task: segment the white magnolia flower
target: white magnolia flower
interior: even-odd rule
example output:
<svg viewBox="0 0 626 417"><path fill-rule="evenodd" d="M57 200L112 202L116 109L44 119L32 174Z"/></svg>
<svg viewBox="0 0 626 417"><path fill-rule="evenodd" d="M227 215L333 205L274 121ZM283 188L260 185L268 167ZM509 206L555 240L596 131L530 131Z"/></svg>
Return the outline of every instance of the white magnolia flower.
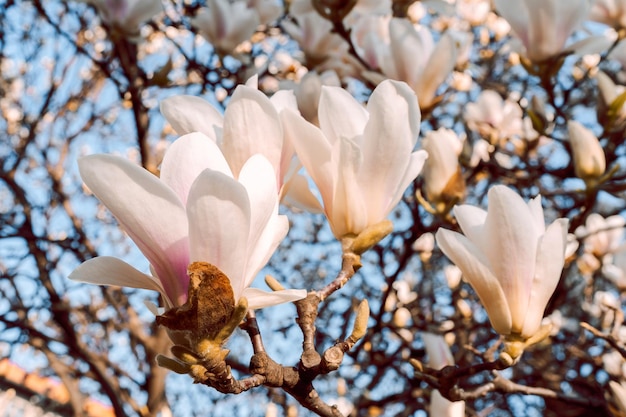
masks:
<svg viewBox="0 0 626 417"><path fill-rule="evenodd" d="M539 330L545 308L559 281L564 262L564 256L567 239L567 219L559 219L545 227L540 195L526 204L518 194L504 186L498 185L488 191L488 211L469 205L455 206L454 213L465 236L449 230L439 229L436 236L437 242L442 250L463 272L464 276L474 289L486 310L492 325L498 333L527 340Z"/></svg>
<svg viewBox="0 0 626 417"><path fill-rule="evenodd" d="M366 109L342 88L324 86L320 97L319 110L320 129L295 112L287 108L281 113L285 128L293 143L300 160L320 191L325 213L335 236L339 239L349 235L357 235L366 228L383 221L400 200L405 190L420 172L427 155L425 151L413 152L419 131L420 115L418 103L413 91L404 83L388 80L380 84L372 93Z"/></svg>
<svg viewBox="0 0 626 417"><path fill-rule="evenodd" d="M271 164L261 155L255 155L245 163L236 180L216 144L200 133L193 133L182 137L173 143L164 157L159 178L123 158L109 155L92 155L79 159L79 170L84 183L112 213L151 264L153 275L144 274L121 260L110 257L96 257L82 264L69 277L74 280L103 285L114 285L157 290L165 297L167 307L181 306L186 301L188 283L187 268L190 263L198 261L208 262L221 270L230 280L236 302L242 297L246 298L250 308L258 308L303 298L307 292L303 290L290 290L268 293L248 287L287 233L288 222L285 216L279 215L275 177Z"/></svg>
<svg viewBox="0 0 626 417"><path fill-rule="evenodd" d="M621 216L615 215L605 218L601 215L597 213L591 213L587 218L584 226L580 226L576 229L575 233L578 238L583 239L585 252L591 253L599 259L601 259L606 255L615 252L622 244L625 232L626 220Z"/></svg>
<svg viewBox="0 0 626 417"><path fill-rule="evenodd" d="M589 0L521 0L517 1L505 0L494 0L495 7L500 15L507 20L522 45L522 53L526 58L535 63L541 63L564 52L566 42L575 29L587 18L590 4ZM576 47L571 46L568 50L570 51Z"/></svg>
<svg viewBox="0 0 626 417"><path fill-rule="evenodd" d="M429 359L428 366L434 369L439 370L446 366L450 366L454 365L454 359L448 345L443 336L431 333L424 332L422 335L423 342ZM433 390L431 397L430 411L429 415L433 416L452 417L461 417L465 416L465 401L460 401L452 402L443 397L438 390Z"/></svg>
<svg viewBox="0 0 626 417"><path fill-rule="evenodd" d="M515 101L508 99L503 99L497 92L490 90L483 90L475 102L465 105L464 118L467 122L469 128L480 133L482 137L487 139L493 146L497 143L503 145L506 140L514 136L522 134L523 130L522 118L523 114L521 107Z"/></svg>
<svg viewBox="0 0 626 417"><path fill-rule="evenodd" d="M577 176L586 182L598 180L605 173L606 165L605 154L597 138L592 131L586 128L577 121L570 120L568 123L569 140L571 145L573 155L575 172Z"/></svg>
<svg viewBox="0 0 626 417"><path fill-rule="evenodd" d="M355 30L355 34L363 34L363 36L353 36L353 40L364 59L374 68L378 68L385 77L371 71L363 74L377 84L387 78L406 82L415 92L419 98L422 109L431 108L436 102L436 93L439 87L451 73L456 63L457 50L455 42L451 35L444 33L436 45L428 27L422 26L414 26L408 20L399 18L390 18L387 38L384 31L372 29L368 35L368 26L378 26L371 20L363 20ZM382 16L378 19L384 22L389 18ZM375 34L379 39L372 38Z"/></svg>

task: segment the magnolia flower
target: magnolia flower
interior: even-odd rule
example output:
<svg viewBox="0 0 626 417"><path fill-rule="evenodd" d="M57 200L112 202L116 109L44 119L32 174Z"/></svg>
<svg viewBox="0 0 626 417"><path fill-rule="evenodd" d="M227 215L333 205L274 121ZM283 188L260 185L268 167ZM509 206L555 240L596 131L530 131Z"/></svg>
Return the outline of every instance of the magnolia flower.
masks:
<svg viewBox="0 0 626 417"><path fill-rule="evenodd" d="M87 2L93 4L98 10L102 18L107 24L124 33L129 34L136 34L143 23L149 20L154 16L162 11L163 7L160 0L87 0Z"/></svg>
<svg viewBox="0 0 626 417"><path fill-rule="evenodd" d="M591 8L589 15L589 19L606 24L616 29L618 29L626 27L626 1L622 0L595 0Z"/></svg>
<svg viewBox="0 0 626 417"><path fill-rule="evenodd" d="M445 206L449 208L464 197L465 185L458 159L463 149L463 144L454 131L447 129L441 128L436 131L431 131L427 133L422 143L422 148L428 152L429 157L425 163L423 172L424 186L427 200L442 211Z"/></svg>
<svg viewBox="0 0 626 417"><path fill-rule="evenodd" d="M447 366L454 366L454 359L450 349L443 336L431 333L423 332L422 337L427 354L429 358L428 367L439 370ZM429 415L433 416L452 417L461 417L465 416L465 405L464 401L460 401L452 402L443 397L438 390L433 390L431 397L430 411Z"/></svg>
<svg viewBox="0 0 626 417"><path fill-rule="evenodd" d="M584 226L580 226L575 230L576 237L583 239L585 252L591 253L601 260L605 255L615 252L622 243L625 231L626 221L622 216L616 215L610 216L606 218L597 213L591 213L587 218Z"/></svg>
<svg viewBox="0 0 626 417"><path fill-rule="evenodd" d="M452 71L456 61L456 46L452 37L445 32L436 45L428 28L424 26L415 27L407 19L393 18L389 20L388 39L383 32L374 30L367 35L371 22L367 20L360 21L355 29L353 39L359 52L373 68L379 68L383 75L369 71L363 74L376 84L387 78L406 82L415 92L419 98L421 108L426 109L432 107L436 101L436 91ZM372 39L372 35L379 35L379 39ZM379 17L383 22L388 18Z"/></svg>
<svg viewBox="0 0 626 417"><path fill-rule="evenodd" d="M318 112L319 100L323 85L341 87L341 82L335 71L327 71L320 74L316 71L310 71L305 74L295 88L294 91L298 105L298 108L306 120L318 126L319 126Z"/></svg>
<svg viewBox="0 0 626 417"><path fill-rule="evenodd" d="M590 2L586 0L522 0L518 1L504 0L494 0L495 7L500 15L507 20L522 45L522 54L529 60L535 63L541 63L562 53L565 49L565 43L575 29L577 29L587 16ZM574 48L570 47L570 51Z"/></svg>
<svg viewBox="0 0 626 417"><path fill-rule="evenodd" d="M598 140L591 130L588 129L578 122L574 121L568 121L568 126L569 140L571 145L574 162L574 166L576 175L587 183L596 181L602 177L606 169L606 162L604 152Z"/></svg>
<svg viewBox="0 0 626 417"><path fill-rule="evenodd" d="M497 92L490 90L484 90L480 94L475 102L466 104L464 112L464 118L467 122L469 128L479 133L493 145L505 141L513 136L522 134L522 110L519 104L509 99L504 100Z"/></svg>
<svg viewBox="0 0 626 417"><path fill-rule="evenodd" d="M202 35L219 51L226 54L232 53L238 45L247 40L252 36L261 22L259 14L254 8L249 8L245 1L237 1L231 2L227 0L207 0L207 8L201 8L195 17L191 21L192 25L199 30Z"/></svg>
<svg viewBox="0 0 626 417"><path fill-rule="evenodd" d="M303 298L307 291L290 290L267 293L249 287L257 274L266 263L288 230L288 222L285 216L279 215L275 178L272 166L262 155L255 155L243 165L237 181L217 145L200 133L193 133L182 137L173 143L165 155L162 165L160 178L122 158L109 155L92 155L79 159L79 170L84 183L113 214L150 263L153 275L144 274L121 260L110 257L96 257L82 264L69 277L74 280L103 285L115 285L156 290L162 294L167 308L182 306L186 300L188 283L187 268L190 263L198 261L207 262L217 267L229 278L236 302L243 296L247 299L249 307L254 309Z"/></svg>
<svg viewBox="0 0 626 417"><path fill-rule="evenodd" d="M294 144L298 157L319 189L323 201L324 211L335 236L339 239L349 235L357 235L365 229L383 221L399 201L408 186L420 172L427 155L425 151L412 152L417 140L421 115L415 95L406 84L389 80L380 84L371 95L366 111L348 92L340 88L324 86L320 97L319 110L320 128L308 122L300 115L287 108L282 113L285 128Z"/></svg>
<svg viewBox="0 0 626 417"><path fill-rule="evenodd" d="M492 325L497 332L512 339L528 340L538 332L545 308L560 279L567 240L567 219L559 219L545 227L540 195L526 204L520 196L505 186L499 185L491 188L488 193L488 211L468 205L455 206L454 213L464 235L440 228L436 235L437 242L442 250L462 271L465 278L473 287L486 310Z"/></svg>

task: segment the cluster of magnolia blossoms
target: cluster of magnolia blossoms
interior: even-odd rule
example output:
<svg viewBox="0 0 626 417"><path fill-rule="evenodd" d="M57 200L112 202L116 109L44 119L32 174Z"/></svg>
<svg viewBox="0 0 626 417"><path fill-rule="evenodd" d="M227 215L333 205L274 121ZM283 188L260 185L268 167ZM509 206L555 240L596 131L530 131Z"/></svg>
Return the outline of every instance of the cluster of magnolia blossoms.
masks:
<svg viewBox="0 0 626 417"><path fill-rule="evenodd" d="M319 189L332 230L339 239L356 235L384 221L421 169L426 157L425 151L413 151L419 132L420 114L416 96L404 83L386 81L373 92L367 110L341 88L324 87L320 100L320 129L309 123L295 110L295 98L288 92L281 103L279 94L273 101L251 86L239 86L223 117L202 100L191 97L172 98L162 105L164 114L177 131L185 134L170 146L162 162L160 178L122 158L109 155L92 155L79 160L80 175L88 187L113 214L151 264L152 275L145 274L116 258L100 257L84 262L69 278L86 282L157 290L163 295L167 309L180 307L188 301L189 265L208 263L218 268L230 280L235 304L245 299L249 308L258 308L303 298L305 290L286 290L269 293L249 287L288 231L287 217L278 214L279 197L286 187L299 188L289 180L297 169L286 169L293 161L294 148Z"/></svg>

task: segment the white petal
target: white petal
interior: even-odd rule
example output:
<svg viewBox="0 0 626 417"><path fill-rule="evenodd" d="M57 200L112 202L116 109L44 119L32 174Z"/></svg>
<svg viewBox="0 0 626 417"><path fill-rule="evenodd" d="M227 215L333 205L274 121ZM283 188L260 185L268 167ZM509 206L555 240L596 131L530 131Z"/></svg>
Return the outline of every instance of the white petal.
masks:
<svg viewBox="0 0 626 417"><path fill-rule="evenodd" d="M492 325L497 332L503 335L510 334L512 320L507 300L498 280L489 269L486 264L486 259L466 237L455 232L440 228L436 234L437 243L445 255L462 271L464 276L474 289L486 310Z"/></svg>
<svg viewBox="0 0 626 417"><path fill-rule="evenodd" d="M456 47L455 42L451 35L446 32L442 36L430 56L422 74L419 79L417 92L424 108L430 107L432 103L438 88L443 83L453 70L456 62Z"/></svg>
<svg viewBox="0 0 626 417"><path fill-rule="evenodd" d="M247 248L250 226L250 208L248 195L244 186L234 179L218 171L205 170L197 179L192 186L189 195L187 209L189 220L190 260L209 262L217 267L229 277L237 300L240 296L244 286Z"/></svg>
<svg viewBox="0 0 626 417"><path fill-rule="evenodd" d="M283 144L283 133L276 109L265 95L256 89L240 85L236 89L226 109L224 119L224 133L222 147L224 154L236 176L238 176L241 169L247 160L254 154L261 153L268 159L277 172L279 170L281 159L281 152Z"/></svg>
<svg viewBox="0 0 626 417"><path fill-rule="evenodd" d="M280 243L286 235L289 229L289 222L287 217L283 215L274 215L267 224L255 245L249 247L248 255L247 268L245 274L244 287L248 287L256 277L258 273L267 263Z"/></svg>
<svg viewBox="0 0 626 417"><path fill-rule="evenodd" d="M288 302L296 301L305 298L307 294L307 290L299 290L293 289L269 292L254 288L246 288L243 295L247 300L250 309L258 309Z"/></svg>
<svg viewBox="0 0 626 417"><path fill-rule="evenodd" d="M358 182L357 174L362 164L362 155L358 146L350 139L342 137L337 147L339 155L337 181L335 191L332 202L332 212L326 208L326 212L334 234L339 239L348 233L358 234L368 226L368 207L369 201L365 200ZM379 222L384 219L378 219Z"/></svg>
<svg viewBox="0 0 626 417"><path fill-rule="evenodd" d="M405 83L387 80L380 84L374 91L369 101L368 106L370 117L365 129L360 147L363 154L363 162L358 180L367 200L380 208L375 212L380 212L388 208L397 191L400 181L404 178L419 131L420 113L415 94Z"/></svg>
<svg viewBox="0 0 626 417"><path fill-rule="evenodd" d="M221 135L223 120L223 115L207 101L198 97L186 95L179 95L164 99L160 104L160 110L163 115L179 135L183 135L194 132L200 132L217 142Z"/></svg>
<svg viewBox="0 0 626 417"><path fill-rule="evenodd" d="M181 137L172 143L165 154L161 167L160 179L176 192L184 206L186 203L190 187L199 174L203 171L208 168L222 172L230 176L232 176L229 166L217 144L207 136L199 132L194 132Z"/></svg>
<svg viewBox="0 0 626 417"><path fill-rule="evenodd" d="M322 213L323 209L319 201L311 191L308 180L304 175L296 174L290 180L283 188L283 199L282 203L287 206L291 206L316 214Z"/></svg>
<svg viewBox="0 0 626 417"><path fill-rule="evenodd" d="M486 248L482 248L490 262L491 270L498 279L507 298L515 331L520 330L525 316L534 277L538 243L540 236L534 226L535 221L523 199L515 192L505 186L495 186L490 189L488 194L489 204L487 217L485 223L485 239L491 244Z"/></svg>
<svg viewBox="0 0 626 417"><path fill-rule="evenodd" d="M538 246L537 253L537 263L525 319L521 331L522 337L530 337L539 329L544 313L547 304L555 290L560 278L564 263L564 257L567 240L567 231L568 219L558 219L548 227Z"/></svg>
<svg viewBox="0 0 626 417"><path fill-rule="evenodd" d="M183 206L177 195L159 179L144 169L122 158L110 155L92 155L79 159L79 171L84 182L98 198L113 214L154 268L167 294L173 301L186 298L188 279L186 270L189 263L189 247L187 235L187 217Z"/></svg>
<svg viewBox="0 0 626 417"><path fill-rule="evenodd" d="M151 276L144 274L125 262L117 258L105 256L101 256L88 260L80 265L70 274L68 278L75 281L99 285L116 286L154 290L162 294L167 300L169 306L174 306L165 293L163 287L157 279Z"/></svg>
<svg viewBox="0 0 626 417"><path fill-rule="evenodd" d="M353 139L357 136L362 135L368 119L368 114L364 107L358 102L344 88L329 86L322 86L322 91L319 104L319 115L320 127L331 143L334 143L342 137Z"/></svg>
<svg viewBox="0 0 626 417"><path fill-rule="evenodd" d="M475 206L467 205L456 205L453 210L455 217L461 229L466 237L480 249L484 252L484 245L490 244L490 242L485 242L484 231L483 233L484 226L487 216L487 211Z"/></svg>
<svg viewBox="0 0 626 417"><path fill-rule="evenodd" d="M332 164L332 151L331 146L324 135L321 130L308 122L301 116L295 112L289 109L285 109L281 114L285 131L295 147L299 159L317 186L322 196L326 210L330 210L332 206L332 201L336 179L335 176L336 167Z"/></svg>

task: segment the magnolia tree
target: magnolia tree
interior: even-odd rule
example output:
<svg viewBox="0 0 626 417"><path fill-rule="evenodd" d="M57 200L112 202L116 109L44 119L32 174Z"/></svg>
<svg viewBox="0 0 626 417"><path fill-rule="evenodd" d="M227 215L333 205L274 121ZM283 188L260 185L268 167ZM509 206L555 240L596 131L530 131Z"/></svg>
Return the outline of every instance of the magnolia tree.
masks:
<svg viewBox="0 0 626 417"><path fill-rule="evenodd" d="M1 7L0 46L0 132L0 354L27 370L63 384L65 395L45 404L63 415L90 416L85 398L96 399L118 416L296 416L626 415L626 330L622 301L626 287L626 183L624 134L626 127L626 0L386 0L209 0L205 2L144 0L16 0Z"/></svg>

